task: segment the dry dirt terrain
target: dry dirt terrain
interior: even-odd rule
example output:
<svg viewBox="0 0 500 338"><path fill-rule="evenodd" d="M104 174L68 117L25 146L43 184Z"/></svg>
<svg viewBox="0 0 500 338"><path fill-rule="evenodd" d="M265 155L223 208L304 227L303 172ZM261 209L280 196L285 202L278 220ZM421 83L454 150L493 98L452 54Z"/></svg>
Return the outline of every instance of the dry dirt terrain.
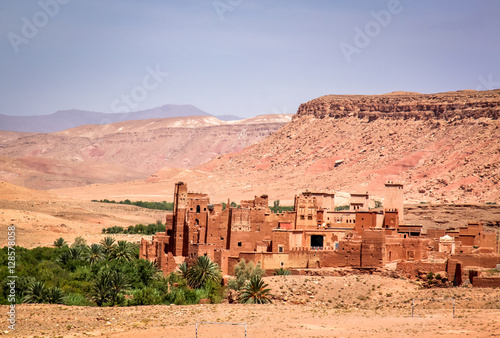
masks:
<svg viewBox="0 0 500 338"><path fill-rule="evenodd" d="M71 244L76 236L81 236L86 239L88 243L97 243L105 236L101 232L104 227L118 226L127 227L131 225L155 223L158 219L164 221L166 212L146 209L128 205L119 205L60 198L45 192L20 187L0 181L0 229L5 229L12 224L16 226L16 241L18 245L28 248L52 245L55 239L62 237ZM118 239L125 239L132 242L139 242L142 235L113 235ZM5 245L7 237L7 231L0 231L0 244Z"/></svg>
<svg viewBox="0 0 500 338"><path fill-rule="evenodd" d="M86 125L53 133L19 133L0 131L0 180L36 189L44 189L79 186L95 183L120 182L146 178L163 167L189 168L198 165L222 154L237 152L261 140L290 121L291 115L278 114L259 116L245 120L223 121L211 116L196 116L119 122L102 125Z"/></svg>
<svg viewBox="0 0 500 338"><path fill-rule="evenodd" d="M238 152L219 156L206 163L187 169L164 168L151 175L149 179L111 185L91 185L77 191L70 189L57 189L54 193L85 199L92 195L108 198L115 194L140 194L146 191L168 191L178 181L188 182L190 190L205 192L218 201L247 199L259 194L268 194L272 199L289 200L298 192L305 190L330 190L348 192L368 192L381 200L385 181L389 180L401 182L405 185L405 196L408 203L500 204L500 112L500 90L478 92L466 91L434 94L398 93L387 95L357 96L353 95L337 96L331 95L315 99L300 106L292 121L262 140Z"/></svg>
<svg viewBox="0 0 500 338"><path fill-rule="evenodd" d="M90 336L125 337L194 337L196 322L247 323L247 337L357 337L494 337L500 335L500 290L463 288L443 289L419 289L414 282L375 275L351 275L340 277L300 276L264 277L276 298L272 305L212 304L207 305L126 307L120 308L75 307L59 305L44 305L24 304L17 307L17 325L15 337L86 337ZM244 326L200 324L198 330L199 337L244 337ZM456 306L454 319L452 301L434 302L416 300L413 319L411 308L412 298L455 298ZM1 306L0 311L7 312L7 306ZM9 336L14 333L3 333Z"/></svg>
<svg viewBox="0 0 500 338"><path fill-rule="evenodd" d="M52 245L55 239L62 237L70 243L78 236L82 236L90 243L97 243L105 236L101 232L103 227L121 226L125 228L131 225L155 223L158 219L164 221L167 212L141 208L129 205L125 205L91 202L91 199L102 199L107 198L119 201L129 199L133 201L140 200L171 201L173 192L173 185L167 189L153 190L162 184L146 183L152 188L139 190L127 189L127 185L120 185L123 191L115 190L115 194L102 196L98 193L88 195L86 200L79 199L82 192L89 192L88 188L73 188L76 198L56 195L48 192L28 189L0 181L0 226L5 227L12 224L16 225L18 244L27 248ZM500 232L498 224L500 217L500 205L475 205L407 204L405 208L405 221L410 224L422 224L424 229L431 227L443 228L464 226L469 221L481 221L490 228ZM119 239L125 239L132 242L139 242L141 237L150 238L150 236L132 235L113 235ZM6 236L6 231L0 234L0 241L4 243ZM283 205L292 201L281 201ZM240 202L233 197L232 200ZM270 196L271 202L274 196Z"/></svg>

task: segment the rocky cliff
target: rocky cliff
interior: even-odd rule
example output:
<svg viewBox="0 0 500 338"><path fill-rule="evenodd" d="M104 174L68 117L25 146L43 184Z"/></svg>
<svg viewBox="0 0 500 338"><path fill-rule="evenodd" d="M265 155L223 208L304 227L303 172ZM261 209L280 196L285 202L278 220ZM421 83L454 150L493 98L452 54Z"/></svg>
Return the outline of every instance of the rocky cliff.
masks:
<svg viewBox="0 0 500 338"><path fill-rule="evenodd" d="M327 95L303 104L299 107L296 118L311 114L316 118L337 118L353 116L371 121L381 118L391 120L401 119L426 120L454 120L471 118L475 119L482 118L498 119L500 115L500 90L483 91L463 90L463 91L429 94L423 94L407 92L396 92L384 95Z"/></svg>
<svg viewBox="0 0 500 338"><path fill-rule="evenodd" d="M222 156L198 167L200 171L206 172L211 178L205 184L202 177L195 180L201 189L217 192L224 188L235 193L264 193L284 199L303 189L331 189L345 191L369 191L382 197L385 180L404 182L407 199L419 202L500 202L499 184L500 176L500 123L498 119L500 106L500 90L489 91L466 91L432 94L403 93L399 92L386 95L350 95L346 96L330 95L321 97L301 105L292 122L260 142L236 154Z"/></svg>

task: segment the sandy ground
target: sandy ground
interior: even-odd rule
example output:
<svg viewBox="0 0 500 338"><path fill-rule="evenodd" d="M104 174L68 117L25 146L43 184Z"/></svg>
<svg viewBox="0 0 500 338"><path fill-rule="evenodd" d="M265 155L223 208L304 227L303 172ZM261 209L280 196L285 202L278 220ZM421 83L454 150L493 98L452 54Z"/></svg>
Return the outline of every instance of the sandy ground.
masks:
<svg viewBox="0 0 500 338"><path fill-rule="evenodd" d="M117 226L127 227L131 225L155 223L160 219L164 224L166 212L141 208L133 206L91 202L67 198L63 198L43 192L23 188L0 182L0 228L5 229L11 225L16 225L16 244L24 247L31 248L38 246L51 246L56 238L62 237L69 243L73 242L75 237L80 236L84 237L88 243L98 243L103 237L102 228ZM118 240L125 239L132 242L139 242L142 235L114 235ZM2 230L0 234L0 245L6 245L7 232ZM143 236L147 239L152 236Z"/></svg>
<svg viewBox="0 0 500 338"><path fill-rule="evenodd" d="M265 277L275 297L274 303L270 305L221 304L180 306L170 305L114 308L74 307L59 305L44 305L24 304L17 307L17 326L15 335L19 337L78 337L91 336L124 337L195 337L197 322L238 323L247 324L247 337L280 337L284 334L290 337L437 337L487 337L500 336L500 290L463 288L419 290L415 283L405 280L371 275L351 276L340 277L298 276ZM216 324L199 324L198 337L244 337L244 326ZM456 299L456 313L453 319L452 301L440 302L416 301L415 316L411 317L412 298L446 298ZM0 311L5 314L8 308L2 305ZM5 335L12 336L13 332L5 333L6 329L0 328Z"/></svg>
<svg viewBox="0 0 500 338"><path fill-rule="evenodd" d="M74 238L81 235L90 243L98 243L105 235L101 234L102 228L117 226L127 227L131 225L155 223L158 219L164 221L167 212L140 208L134 206L91 202L90 199L100 199L104 197L91 194L83 196L63 196L43 191L33 190L9 184L4 182L0 182L0 226L2 230L13 223L16 227L17 244L29 248L52 245L55 239L62 237L69 242L73 242ZM465 226L468 221L481 221L485 224L497 224L500 219L500 205L452 205L419 204L415 205L405 205L405 221L410 224L422 224L424 229L431 227L445 228ZM114 198L118 201L126 199L137 200L168 200L172 198L173 188L167 191L155 184L151 184L148 189L142 188L142 194L138 195L129 191L129 195L125 194L115 194ZM130 235L114 235L119 240L123 239L133 242L139 242L141 237L150 238L150 236ZM0 231L0 244L5 243L7 234L5 231ZM85 188L75 188L75 191L90 193ZM500 227L490 227L500 232Z"/></svg>

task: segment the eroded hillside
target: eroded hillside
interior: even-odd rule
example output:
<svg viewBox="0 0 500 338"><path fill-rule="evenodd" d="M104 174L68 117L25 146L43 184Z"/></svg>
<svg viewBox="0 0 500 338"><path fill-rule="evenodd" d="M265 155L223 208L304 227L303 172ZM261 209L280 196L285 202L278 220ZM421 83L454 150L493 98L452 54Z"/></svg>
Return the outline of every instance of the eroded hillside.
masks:
<svg viewBox="0 0 500 338"><path fill-rule="evenodd" d="M223 121L211 116L200 116L132 121L127 121L104 125L87 125L55 133L39 134L0 132L0 180L6 181L33 188L44 189L77 186L95 183L108 183L139 179L143 179L163 167L187 168L201 164L221 154L237 152L261 140L290 121L291 115L267 115L251 119L228 122Z"/></svg>
<svg viewBox="0 0 500 338"><path fill-rule="evenodd" d="M368 191L374 194L383 195L383 182L390 180L405 182L405 192L408 200L447 202L499 202L500 158L500 90L479 92L465 91L436 94L397 93L385 95L361 96L324 96L301 105L292 122L262 141L236 154L222 156L196 168L214 177L227 177L230 172L233 181L241 188L265 192L282 198L300 189L330 189L346 191Z"/></svg>

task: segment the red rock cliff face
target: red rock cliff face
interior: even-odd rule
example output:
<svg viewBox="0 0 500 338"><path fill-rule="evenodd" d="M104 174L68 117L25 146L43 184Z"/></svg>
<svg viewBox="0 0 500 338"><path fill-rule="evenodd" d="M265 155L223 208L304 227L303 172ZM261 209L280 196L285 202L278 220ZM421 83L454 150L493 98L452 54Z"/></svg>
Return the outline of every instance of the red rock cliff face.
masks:
<svg viewBox="0 0 500 338"><path fill-rule="evenodd" d="M500 90L479 92L471 91L431 94L398 93L385 95L361 96L344 96L334 95L324 96L302 104L291 122L260 142L236 154L224 155L198 168L211 176L210 180L199 180L205 191L216 192L223 188L232 193L267 193L274 198L287 199L298 191L306 189L331 189L343 191L366 191L383 197L384 182L388 179L405 183L406 200L434 202L466 202L471 203L500 202L499 184L500 180Z"/></svg>
<svg viewBox="0 0 500 338"><path fill-rule="evenodd" d="M464 91L430 94L406 93L398 93L366 96L358 95L329 95L321 97L300 105L295 118L299 118L305 115L311 115L317 118L331 117L336 118L355 116L361 118L367 118L371 121L379 118L386 119L411 119L418 120L441 119L447 120L472 118L476 119L481 117L495 119L500 116L500 90L492 90L490 91Z"/></svg>

